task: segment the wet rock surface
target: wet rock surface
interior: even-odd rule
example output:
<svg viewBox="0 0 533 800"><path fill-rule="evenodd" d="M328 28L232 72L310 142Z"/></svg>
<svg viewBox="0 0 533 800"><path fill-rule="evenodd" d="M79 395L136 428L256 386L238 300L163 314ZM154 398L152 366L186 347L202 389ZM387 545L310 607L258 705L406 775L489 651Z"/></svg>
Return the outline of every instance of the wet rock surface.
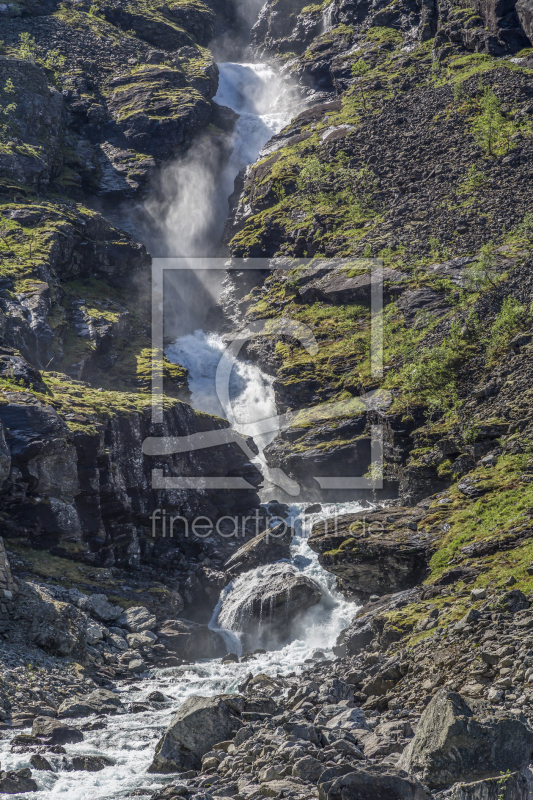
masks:
<svg viewBox="0 0 533 800"><path fill-rule="evenodd" d="M291 565L282 563L270 565L252 576L253 580L245 573L233 586L222 602L217 623L226 629L245 633L254 647L260 646L263 641L276 640L283 641L290 635L291 627L298 624L298 615L320 602L321 590L317 583L302 574Z"/></svg>

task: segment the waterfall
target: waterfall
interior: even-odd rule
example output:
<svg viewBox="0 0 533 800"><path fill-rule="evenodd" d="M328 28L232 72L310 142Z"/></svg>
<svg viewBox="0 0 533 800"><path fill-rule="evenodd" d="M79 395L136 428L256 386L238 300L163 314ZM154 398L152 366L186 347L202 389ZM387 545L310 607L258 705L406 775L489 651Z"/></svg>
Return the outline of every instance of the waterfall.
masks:
<svg viewBox="0 0 533 800"><path fill-rule="evenodd" d="M218 215L217 230L220 237L228 211L228 197L233 191L235 178L242 169L255 161L266 142L286 125L290 118L290 111L286 104L280 106L280 97L284 96L281 81L274 68L261 64L227 62L220 64L219 89L214 101L231 108L240 115L232 136L233 152L216 185L212 187L212 196L199 202L199 197L205 189L205 181L188 192L184 187L168 218L176 222L173 234L177 240L186 242L189 249L186 255L199 254L195 245L190 243L190 233L184 232L179 220L183 207L190 209L182 214L188 221L191 208L196 207L198 213L213 219L203 210L214 197ZM182 334L165 351L169 360L179 363L189 370L189 384L192 394L191 402L196 409L225 417L226 413L219 403L215 389L215 373L225 347L220 335L205 333L199 325L195 330ZM234 427L238 430L245 424L271 418L277 414L272 384L273 379L261 371L259 367L234 360L230 391L235 419ZM278 433L274 431L254 436L254 440L261 453ZM175 284L173 304L178 308L189 307L188 298L180 294L180 285ZM220 284L215 283L212 302L216 302L215 294ZM193 181L188 164L186 168L187 179Z"/></svg>
<svg viewBox="0 0 533 800"><path fill-rule="evenodd" d="M341 505L325 506L321 512L302 517L304 506L297 504L290 507L288 521L296 531L292 542L290 562L280 562L259 567L236 578L223 590L209 626L225 635L226 640L239 655L242 651L242 630L245 620L246 608L242 606L242 597L249 595L250 588L267 586L270 579L277 576L279 564L284 563L291 574L300 573L316 582L320 587L322 598L319 604L309 609L300 616L297 626L292 628L290 640L261 658L265 660L265 670L272 659L289 664L303 663L316 649L331 650L340 631L349 624L355 612L355 606L338 592L335 577L320 566L317 555L308 546L308 537L314 524L338 514L353 513L361 509L360 503L354 502ZM220 613L224 604L224 614Z"/></svg>
<svg viewBox="0 0 533 800"><path fill-rule="evenodd" d="M324 33L325 33L331 30L335 27L335 22L333 16L335 9L335 2L333 2L325 8L322 13L322 20L323 18L322 27Z"/></svg>
<svg viewBox="0 0 533 800"><path fill-rule="evenodd" d="M103 754L115 762L99 772L38 772L38 779L41 789L30 796L35 800L58 800L67 796L72 800L118 800L130 796L147 796L163 788L169 782L169 776L150 774L145 772L152 760L155 746L179 705L193 694L207 696L238 691L238 684L252 671L273 676L302 672L305 660L318 648L331 658L331 649L340 631L349 624L358 608L337 592L335 577L321 568L316 555L308 546L307 540L312 524L335 514L350 513L361 509L357 503L326 507L318 514L303 516L304 506L290 507L289 519L296 531L291 548L290 566L319 583L323 600L302 617L301 629L293 640L278 649L259 655L251 662L224 664L219 660L206 660L182 667L155 670L141 683L123 686L119 689L125 702L144 703L152 691L160 690L171 703L161 708L150 707L150 711L106 717L106 727L101 730L85 730L83 743L66 745L67 755L84 754ZM0 740L0 759L3 771L30 767L30 752L11 752L10 736ZM222 631L229 651L235 652L240 643L235 632ZM216 628L220 600L210 626ZM224 597L238 585L236 581L222 592ZM254 570L245 578L254 579Z"/></svg>
<svg viewBox="0 0 533 800"><path fill-rule="evenodd" d="M144 681L119 688L125 702L144 703L155 689L163 692L169 703L140 713L109 716L103 729L85 729L83 743L66 745L66 754L104 754L114 763L98 772L38 772L39 791L31 795L36 800L53 800L65 797L75 800L113 800L134 796L148 796L162 789L173 777L146 773L158 740L179 705L194 693L206 696L234 692L250 670L269 675L299 673L317 648L330 657L339 632L349 624L357 608L338 593L335 577L321 568L307 541L312 524L333 515L360 510L357 502L340 506L327 506L318 514L303 516L303 505L289 508L289 522L296 531L287 568L313 579L320 586L322 600L300 616L298 628L292 630L288 641L248 663L222 664L220 660L206 660L180 667L152 671ZM168 169L163 179L162 198L150 201L149 208L155 232L150 249L157 255L205 255L220 236L228 210L227 200L239 170L255 160L268 139L287 123L290 114L275 102L282 93L275 71L265 65L226 63L220 65L220 86L216 101L234 108L240 115L233 136L233 154L222 172L201 141L183 160ZM181 334L167 350L168 356L188 367L194 406L212 413L222 413L214 389L214 374L225 345L217 334L206 334L197 326ZM253 365L235 362L230 386L236 425L276 415L272 380ZM222 592L209 627L220 631L230 652L240 649L239 620L218 619L223 601L239 591L240 581L256 581L268 574L269 566L259 568L234 581ZM0 759L3 771L30 767L30 752L11 751L10 736L0 740ZM199 288L189 282L181 299L181 308L193 308L197 315L202 304L193 305L192 293ZM212 300L216 299L217 285L203 287ZM258 446L264 447L275 432L257 438ZM262 619L272 618L272 607L263 610ZM224 623L236 626L234 631L220 626Z"/></svg>

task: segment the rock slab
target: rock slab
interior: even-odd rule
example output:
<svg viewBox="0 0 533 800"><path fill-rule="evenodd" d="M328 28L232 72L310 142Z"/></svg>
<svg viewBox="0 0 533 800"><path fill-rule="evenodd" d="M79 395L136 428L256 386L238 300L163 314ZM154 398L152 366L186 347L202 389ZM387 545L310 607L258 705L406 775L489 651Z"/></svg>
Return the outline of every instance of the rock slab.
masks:
<svg viewBox="0 0 533 800"><path fill-rule="evenodd" d="M161 773L165 774L200 768L202 757L211 750L216 743L229 740L242 725L236 710L237 697L223 695L210 698L193 695L182 704L157 746L153 762L148 771L152 773Z"/></svg>
<svg viewBox="0 0 533 800"><path fill-rule="evenodd" d="M509 716L495 717L489 716L477 717L460 694L448 690L441 690L435 695L422 715L414 738L401 756L398 767L415 776L432 789L443 789L459 781L475 781L488 777L496 777L503 773L518 771L529 764L533 745L533 730L517 717Z"/></svg>

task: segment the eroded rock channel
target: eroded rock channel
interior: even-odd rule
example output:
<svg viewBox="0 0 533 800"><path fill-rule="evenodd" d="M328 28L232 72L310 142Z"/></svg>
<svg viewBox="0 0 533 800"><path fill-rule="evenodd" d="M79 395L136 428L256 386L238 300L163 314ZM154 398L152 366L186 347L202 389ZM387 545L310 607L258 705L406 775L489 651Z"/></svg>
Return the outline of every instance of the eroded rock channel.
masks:
<svg viewBox="0 0 533 800"><path fill-rule="evenodd" d="M531 2L327 0L314 6L291 0L265 2L100 0L18 0L0 7L0 794L36 798L190 800L278 798L336 800L532 800L533 796L533 427L531 383L533 372L533 30ZM189 261L153 293L151 278L164 258ZM368 259L381 268L383 310L376 314ZM219 392L218 366L236 341L240 350L226 363L229 405ZM162 338L152 338L158 310L165 318ZM218 276L194 262L217 257ZM371 341L379 317L379 370ZM163 397L154 401L151 388L163 382Z"/></svg>

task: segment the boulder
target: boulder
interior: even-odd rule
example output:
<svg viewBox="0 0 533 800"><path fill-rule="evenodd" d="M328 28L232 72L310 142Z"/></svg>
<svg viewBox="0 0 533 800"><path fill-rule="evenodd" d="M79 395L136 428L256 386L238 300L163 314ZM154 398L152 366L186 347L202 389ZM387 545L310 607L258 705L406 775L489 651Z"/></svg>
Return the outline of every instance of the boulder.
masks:
<svg viewBox="0 0 533 800"><path fill-rule="evenodd" d="M107 644L123 652L128 650L128 643L124 637L115 633L110 633L107 638ZM150 640L150 647L154 642Z"/></svg>
<svg viewBox="0 0 533 800"><path fill-rule="evenodd" d="M36 602L28 636L31 642L38 646L51 655L63 657L68 656L84 661L86 653L86 638L87 616L70 604L58 601L54 601L43 593L36 591L34 598Z"/></svg>
<svg viewBox="0 0 533 800"><path fill-rule="evenodd" d="M80 598L77 603L78 606L89 613L101 622L111 622L117 620L121 615L124 610L120 607L110 603L105 595L101 594L95 594L90 596Z"/></svg>
<svg viewBox="0 0 533 800"><path fill-rule="evenodd" d="M30 759L30 763L36 770L41 771L54 771L50 763L43 755L37 754L33 754Z"/></svg>
<svg viewBox="0 0 533 800"><path fill-rule="evenodd" d="M336 729L340 728L345 729L363 729L368 730L364 712L361 708L346 708L338 713L327 721L325 725L326 729Z"/></svg>
<svg viewBox="0 0 533 800"><path fill-rule="evenodd" d="M157 622L156 618L145 606L137 606L128 609L121 614L118 620L119 624L126 628L132 633L138 633L149 630L153 630L156 626Z"/></svg>
<svg viewBox="0 0 533 800"><path fill-rule="evenodd" d="M311 549L318 554L320 564L338 577L340 589L350 596L367 600L373 595L385 595L409 589L421 583L426 576L434 548L432 539L417 529L426 513L420 508L395 508L372 511L362 511L339 517L335 526L322 521L314 525L308 542Z"/></svg>
<svg viewBox="0 0 533 800"><path fill-rule="evenodd" d="M470 783L455 784L448 800L531 800L531 791L530 780L522 773L517 772Z"/></svg>
<svg viewBox="0 0 533 800"><path fill-rule="evenodd" d="M128 664L128 668L129 672L134 673L140 673L145 672L148 668L146 662L142 658L138 657L137 658L131 659Z"/></svg>
<svg viewBox="0 0 533 800"><path fill-rule="evenodd" d="M87 636L87 645L93 646L97 644L104 638L104 634L102 626L95 622L90 620L87 625L86 638Z"/></svg>
<svg viewBox="0 0 533 800"><path fill-rule="evenodd" d="M296 631L299 615L307 609L320 602L322 596L320 588L317 583L302 574L290 564L280 563L259 568L252 573L246 573L237 578L223 601L217 622L218 626L237 632L246 634L246 644L250 649L267 644L271 647L290 638L292 630Z"/></svg>
<svg viewBox="0 0 533 800"><path fill-rule="evenodd" d="M315 784L320 776L324 769L323 764L312 756L306 756L296 761L292 769L292 775L303 780L304 782Z"/></svg>
<svg viewBox="0 0 533 800"><path fill-rule="evenodd" d="M83 732L62 722L48 717L38 717L33 721L32 732L33 736L45 739L48 744L57 744L61 745L80 742L84 740Z"/></svg>
<svg viewBox="0 0 533 800"><path fill-rule="evenodd" d="M105 756L101 755L84 755L80 756L74 756L71 763L74 771L80 771L97 772L103 770L108 766L112 766L114 762Z"/></svg>
<svg viewBox="0 0 533 800"><path fill-rule="evenodd" d="M516 7L517 14L523 29L531 42L533 42L533 0L517 0Z"/></svg>
<svg viewBox="0 0 533 800"><path fill-rule="evenodd" d="M431 795L427 790L416 778L407 775L402 771L386 766L377 766L373 767L366 767L335 779L327 794L321 794L319 785L319 797L329 800L374 800L430 800Z"/></svg>
<svg viewBox="0 0 533 800"><path fill-rule="evenodd" d="M417 588L390 595L384 595L377 603L370 603L357 614L347 628L343 629L337 638L337 646L333 648L336 655L341 656L357 654L376 638L381 642L386 636L389 643L402 637L410 628L393 628L387 622L386 613L402 607L408 603L416 601L420 597L420 592Z"/></svg>
<svg viewBox="0 0 533 800"><path fill-rule="evenodd" d="M30 792L35 792L39 790L37 783L31 778L31 770L28 768L6 772L4 771L0 772L0 794L19 794Z"/></svg>
<svg viewBox="0 0 533 800"><path fill-rule="evenodd" d="M226 573L234 577L263 565L290 558L290 545L295 531L283 522L272 528L265 531L244 544L228 559L224 566Z"/></svg>
<svg viewBox="0 0 533 800"><path fill-rule="evenodd" d="M140 633L127 634L126 639L127 648L134 649L139 649L143 647L153 647L157 640L157 636L150 632L144 632Z"/></svg>
<svg viewBox="0 0 533 800"><path fill-rule="evenodd" d="M450 795L450 800L530 800L532 795L531 788L531 778L520 772L516 772L467 784L463 783L455 784Z"/></svg>
<svg viewBox="0 0 533 800"><path fill-rule="evenodd" d="M208 698L194 695L185 700L157 745L153 761L148 772L165 774L200 768L202 757L211 750L215 744L230 739L242 725L237 713L239 697L223 695Z"/></svg>
<svg viewBox="0 0 533 800"><path fill-rule="evenodd" d="M339 272L328 270L325 275L307 283L299 289L299 295L304 303L312 303L317 301L329 303L335 305L343 305L349 303L370 303L372 286L372 278L370 269L363 274L351 277L344 272ZM387 267L382 270L383 280L394 284L400 283L406 276L402 273ZM385 299L390 297L390 292L387 286L383 285ZM316 273L320 276L320 268Z"/></svg>
<svg viewBox="0 0 533 800"><path fill-rule="evenodd" d="M488 715L479 719L463 698L457 693L443 689L434 696L422 715L414 738L401 756L398 767L416 776L433 790L447 787L458 781L474 781L499 775L508 771L515 772L529 763L533 746L533 731L526 723L514 716L493 717Z"/></svg>
<svg viewBox="0 0 533 800"><path fill-rule="evenodd" d="M426 287L407 291L403 295L397 302L398 309L404 314L405 320L407 325L412 325L418 315L430 315L433 317L439 317L450 311L450 306L448 301L444 292L440 293Z"/></svg>
<svg viewBox="0 0 533 800"><path fill-rule="evenodd" d="M62 703L58 709L58 716L61 718L69 718L86 717L95 714L116 714L119 709L122 708L122 703L118 695L110 691L103 689L98 689L86 695L78 697L69 698Z"/></svg>
<svg viewBox="0 0 533 800"><path fill-rule="evenodd" d="M208 626L188 620L177 619L175 620L167 620L163 622L158 632L158 642L185 661L193 661L204 658L212 659L223 656L226 652L226 645L221 635L215 631L210 630Z"/></svg>

